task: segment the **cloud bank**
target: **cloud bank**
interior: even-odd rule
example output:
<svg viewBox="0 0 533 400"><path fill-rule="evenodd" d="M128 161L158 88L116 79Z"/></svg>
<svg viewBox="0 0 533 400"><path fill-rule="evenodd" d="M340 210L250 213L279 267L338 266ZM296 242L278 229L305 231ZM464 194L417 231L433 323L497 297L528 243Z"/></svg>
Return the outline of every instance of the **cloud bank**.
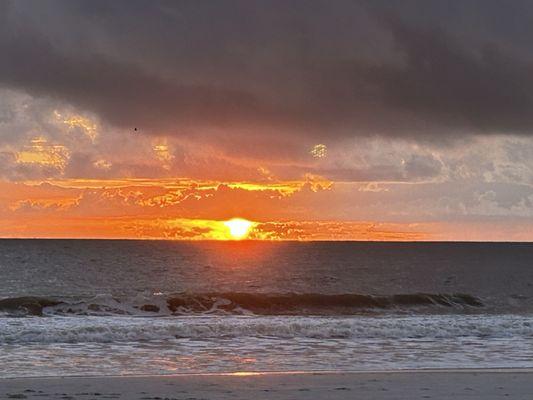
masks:
<svg viewBox="0 0 533 400"><path fill-rule="evenodd" d="M533 29L527 18L533 7L529 2L470 1L445 5L436 1L381 2L273 1L186 2L164 1L59 1L46 2L23 0L4 2L0 32L0 84L38 96L48 97L95 113L112 125L124 128L140 127L145 133L185 136L206 134L261 135L279 137L287 134L327 138L373 135L440 137L486 133L506 133L529 134L533 119L530 109L533 103L532 52L524 36L531 36Z"/></svg>

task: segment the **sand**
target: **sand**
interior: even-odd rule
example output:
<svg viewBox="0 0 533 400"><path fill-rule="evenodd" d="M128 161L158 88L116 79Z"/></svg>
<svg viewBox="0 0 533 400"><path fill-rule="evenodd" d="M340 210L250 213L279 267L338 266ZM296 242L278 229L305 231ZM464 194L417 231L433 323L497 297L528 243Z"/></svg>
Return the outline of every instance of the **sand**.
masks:
<svg viewBox="0 0 533 400"><path fill-rule="evenodd" d="M495 399L533 399L533 371L526 369L508 369L504 370L471 370L344 373L294 373L236 374L112 377L25 378L0 379L0 399L65 399L138 399L149 400L172 399L242 399L251 400L310 399L323 400L346 399Z"/></svg>

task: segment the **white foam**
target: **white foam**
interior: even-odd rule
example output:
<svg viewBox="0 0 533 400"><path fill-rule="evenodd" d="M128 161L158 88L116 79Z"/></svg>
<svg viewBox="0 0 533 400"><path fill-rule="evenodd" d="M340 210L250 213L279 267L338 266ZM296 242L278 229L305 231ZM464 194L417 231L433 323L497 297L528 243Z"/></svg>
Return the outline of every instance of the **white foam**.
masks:
<svg viewBox="0 0 533 400"><path fill-rule="evenodd" d="M348 317L245 317L233 316L144 318L127 316L123 317L61 317L57 316L45 318L0 318L0 343L84 343L88 342L101 343L150 341L189 339L255 337L287 338L400 339L426 338L431 339L469 337L492 338L533 337L533 317L511 315L441 316L426 316Z"/></svg>

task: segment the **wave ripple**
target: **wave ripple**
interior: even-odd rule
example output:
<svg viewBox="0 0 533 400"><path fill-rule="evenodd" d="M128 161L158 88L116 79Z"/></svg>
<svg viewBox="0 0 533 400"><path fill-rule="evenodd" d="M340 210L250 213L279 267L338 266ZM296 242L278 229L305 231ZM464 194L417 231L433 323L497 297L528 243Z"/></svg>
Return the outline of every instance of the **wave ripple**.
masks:
<svg viewBox="0 0 533 400"><path fill-rule="evenodd" d="M107 343L218 339L222 340L240 338L260 338L289 339L298 338L358 340L367 339L390 339L394 340L413 339L433 340L442 339L454 339L464 337L489 338L509 338L514 337L533 338L533 317L509 315L505 316L450 316L441 315L435 316L339 317L306 317L298 316L262 317L228 316L221 318L214 316L168 318L108 317L66 318L62 317L31 319L27 318L19 319L8 318L4 320L0 329L0 344L55 343Z"/></svg>

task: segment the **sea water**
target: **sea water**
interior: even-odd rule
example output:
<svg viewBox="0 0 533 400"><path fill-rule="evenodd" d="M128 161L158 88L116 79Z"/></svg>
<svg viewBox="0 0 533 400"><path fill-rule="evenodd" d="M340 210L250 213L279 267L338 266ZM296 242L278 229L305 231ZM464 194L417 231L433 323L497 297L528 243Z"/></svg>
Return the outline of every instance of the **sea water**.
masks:
<svg viewBox="0 0 533 400"><path fill-rule="evenodd" d="M486 243L240 242L190 242L67 240L1 240L0 245L0 377L31 376L112 375L266 371L338 371L434 368L484 368L533 367L533 246L528 244Z"/></svg>

